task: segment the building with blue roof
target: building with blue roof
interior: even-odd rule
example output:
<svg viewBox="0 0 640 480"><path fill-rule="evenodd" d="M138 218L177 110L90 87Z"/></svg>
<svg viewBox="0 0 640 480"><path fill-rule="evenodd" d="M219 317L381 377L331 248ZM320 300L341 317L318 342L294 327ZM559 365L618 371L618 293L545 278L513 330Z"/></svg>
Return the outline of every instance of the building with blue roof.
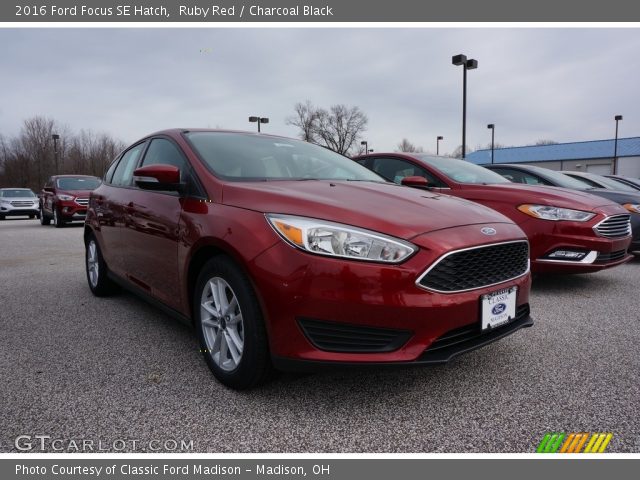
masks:
<svg viewBox="0 0 640 480"><path fill-rule="evenodd" d="M606 175L614 173L614 139L518 147L496 148L494 152L494 163L512 163L533 164L555 170L568 170L589 172ZM617 174L636 178L640 177L640 137L618 138L617 154L618 160L615 170ZM483 149L471 153L466 156L466 160L478 164L491 164L491 149Z"/></svg>

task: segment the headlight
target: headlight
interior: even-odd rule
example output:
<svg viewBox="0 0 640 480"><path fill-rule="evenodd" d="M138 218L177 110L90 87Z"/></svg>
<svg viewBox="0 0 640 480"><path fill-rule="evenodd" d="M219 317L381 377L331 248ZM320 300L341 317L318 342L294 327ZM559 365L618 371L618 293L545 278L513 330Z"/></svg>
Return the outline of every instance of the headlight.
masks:
<svg viewBox="0 0 640 480"><path fill-rule="evenodd" d="M357 259L375 262L392 263L400 263L413 254L418 248L407 242L378 233L345 225L309 218L284 215L268 214L267 219L274 229L285 241L298 248L313 253L330 256Z"/></svg>
<svg viewBox="0 0 640 480"><path fill-rule="evenodd" d="M546 220L557 221L563 220L570 221L585 222L591 219L595 216L595 213L585 211L569 209L543 205L530 205L526 204L518 206L518 210L533 217Z"/></svg>
<svg viewBox="0 0 640 480"><path fill-rule="evenodd" d="M75 197L71 195L63 194L58 194L57 197L59 200L68 201L74 200Z"/></svg>
<svg viewBox="0 0 640 480"><path fill-rule="evenodd" d="M636 213L640 214L640 204L632 204L631 203L623 205L629 212Z"/></svg>

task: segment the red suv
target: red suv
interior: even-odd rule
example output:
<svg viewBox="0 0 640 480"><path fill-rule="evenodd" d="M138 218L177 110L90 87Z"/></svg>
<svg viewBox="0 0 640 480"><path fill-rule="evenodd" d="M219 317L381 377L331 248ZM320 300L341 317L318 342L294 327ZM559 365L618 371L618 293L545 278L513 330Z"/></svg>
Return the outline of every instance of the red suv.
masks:
<svg viewBox="0 0 640 480"><path fill-rule="evenodd" d="M321 147L288 138L239 132L200 130L169 130L146 137L123 152L110 167L101 186L92 192L85 225L86 267L89 286L94 295L109 295L119 283L184 321L195 325L205 360L219 381L234 388L249 388L265 380L273 367L292 370L342 364L440 363L532 324L528 303L530 283L527 239L519 227L499 213L467 201L393 185L349 159Z"/></svg>
<svg viewBox="0 0 640 480"><path fill-rule="evenodd" d="M54 226L59 228L72 221L84 221L91 191L100 186L101 180L97 177L82 175L57 175L49 178L42 191L40 203L40 221L42 225L49 225L53 219Z"/></svg>
<svg viewBox="0 0 640 480"><path fill-rule="evenodd" d="M527 233L531 246L532 272L537 273L585 273L597 271L624 263L634 258L626 252L632 240L631 232L630 215L626 209L610 200L586 193L562 188L514 184L497 173L463 160L412 153L377 153L355 158L356 162L365 166L390 181L470 200L492 208L510 218Z"/></svg>

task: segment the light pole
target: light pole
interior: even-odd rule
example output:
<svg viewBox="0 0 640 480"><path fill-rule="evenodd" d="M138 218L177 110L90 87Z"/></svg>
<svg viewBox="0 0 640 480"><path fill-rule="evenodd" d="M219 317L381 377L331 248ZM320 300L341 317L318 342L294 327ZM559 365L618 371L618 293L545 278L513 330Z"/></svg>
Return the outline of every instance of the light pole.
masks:
<svg viewBox="0 0 640 480"><path fill-rule="evenodd" d="M437 150L436 154L438 157L439 153L439 141L442 140L443 140L443 136L437 136Z"/></svg>
<svg viewBox="0 0 640 480"><path fill-rule="evenodd" d="M265 117L254 116L250 116L248 121L253 123L257 122L258 129L258 133L262 132L261 131L261 127L260 129L261 124L265 124L269 123L269 118Z"/></svg>
<svg viewBox="0 0 640 480"><path fill-rule="evenodd" d="M55 173L57 174L59 173L59 169L58 152L57 143L60 138L61 137L57 134L52 134L52 138L54 143L54 149L55 169Z"/></svg>
<svg viewBox="0 0 640 480"><path fill-rule="evenodd" d="M466 155L466 112L467 82L467 70L476 69L478 66L478 61L474 59L467 59L466 55L460 54L452 57L452 64L458 66L463 66L463 109L462 132L462 159L464 159Z"/></svg>
<svg viewBox="0 0 640 480"><path fill-rule="evenodd" d="M486 128L491 129L492 133L491 134L491 162L493 165L494 161L494 143L495 125L493 124L488 124Z"/></svg>
<svg viewBox="0 0 640 480"><path fill-rule="evenodd" d="M368 150L368 142L366 141L361 141L360 144L363 145L364 145L364 152L365 154L369 153Z"/></svg>
<svg viewBox="0 0 640 480"><path fill-rule="evenodd" d="M614 118L616 125L615 132L614 151L613 174L616 175L618 170L617 166L618 162L617 155L618 133L618 122L624 119L622 115L616 115Z"/></svg>

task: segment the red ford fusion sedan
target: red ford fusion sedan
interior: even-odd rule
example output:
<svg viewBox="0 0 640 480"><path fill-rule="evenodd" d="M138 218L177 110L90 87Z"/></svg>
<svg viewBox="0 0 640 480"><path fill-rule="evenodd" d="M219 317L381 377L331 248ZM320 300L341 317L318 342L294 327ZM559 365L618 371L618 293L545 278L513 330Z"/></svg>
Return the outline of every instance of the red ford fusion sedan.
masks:
<svg viewBox="0 0 640 480"><path fill-rule="evenodd" d="M304 370L333 365L369 365L441 363L531 325L528 302L530 285L528 240L520 228L502 214L466 200L394 185L347 158L318 146L288 138L240 132L201 130L170 130L150 135L125 150L108 169L101 186L91 193L84 233L87 277L91 292L100 296L112 293L117 285L127 287L185 322L194 324L204 358L216 377L227 386L240 389L253 387L267 379L272 369Z"/></svg>
<svg viewBox="0 0 640 480"><path fill-rule="evenodd" d="M496 173L466 161L443 157L438 157L415 153L377 153L355 158L356 162L365 166L390 181L424 189L436 193L443 193L480 203L503 214L520 226L527 235L531 246L531 268L534 273L589 273L616 266L632 259L627 250L632 240L629 212L621 206L607 199L586 193L553 187L531 186L513 183Z"/></svg>

